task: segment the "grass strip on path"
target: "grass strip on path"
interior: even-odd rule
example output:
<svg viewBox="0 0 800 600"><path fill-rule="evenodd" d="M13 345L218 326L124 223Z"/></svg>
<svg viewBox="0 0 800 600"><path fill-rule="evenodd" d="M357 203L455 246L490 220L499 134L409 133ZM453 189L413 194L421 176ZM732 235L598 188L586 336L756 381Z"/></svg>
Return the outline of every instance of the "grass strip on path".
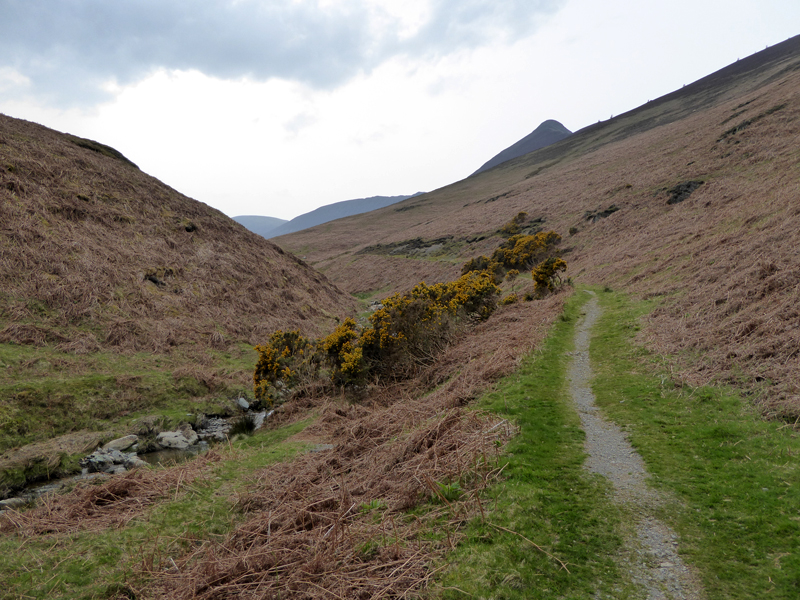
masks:
<svg viewBox="0 0 800 600"><path fill-rule="evenodd" d="M515 374L504 379L494 392L480 401L477 408L497 413L519 425L521 433L509 443L503 482L493 487L490 508L485 520L478 519L467 527L465 539L447 559L451 566L441 581L442 598L495 598L512 599L559 598L592 599L597 593L618 599L636 597L632 585L615 561L623 541L617 531L622 512L609 500L609 483L583 469L585 454L583 449L584 435L578 415L571 402L566 376L574 337L575 324L588 295L577 293L567 303L564 312L540 350L527 359Z"/></svg>
<svg viewBox="0 0 800 600"><path fill-rule="evenodd" d="M677 497L684 507L662 516L681 536L680 551L699 570L709 599L800 599L800 433L790 424L764 421L749 402L734 391L719 387L692 388L675 383L668 377L662 361L633 343L640 317L653 309L650 302L633 303L620 293L598 292L604 312L594 331L590 348L595 376L593 387L597 403L606 414L629 433L630 441L644 459L656 487Z"/></svg>

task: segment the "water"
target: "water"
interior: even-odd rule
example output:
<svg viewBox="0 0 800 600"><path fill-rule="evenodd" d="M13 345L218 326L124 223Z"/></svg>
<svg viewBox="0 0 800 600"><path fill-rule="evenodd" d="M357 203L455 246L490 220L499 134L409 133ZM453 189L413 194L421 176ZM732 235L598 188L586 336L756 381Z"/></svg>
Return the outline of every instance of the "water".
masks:
<svg viewBox="0 0 800 600"><path fill-rule="evenodd" d="M173 449L167 449L141 454L137 457L151 465L159 465L163 466L177 464L184 462L208 450L209 446L206 442L201 441L196 445L183 450Z"/></svg>
<svg viewBox="0 0 800 600"><path fill-rule="evenodd" d="M56 493L62 491L70 485L77 482L89 480L107 475L103 473L90 473L84 468L82 474L69 476L62 478L33 483L26 486L14 496L29 502L48 493ZM209 446L205 441L200 443L185 450L167 449L138 455L139 458L153 466L167 466L182 463L208 450ZM0 510L6 507L0 503Z"/></svg>

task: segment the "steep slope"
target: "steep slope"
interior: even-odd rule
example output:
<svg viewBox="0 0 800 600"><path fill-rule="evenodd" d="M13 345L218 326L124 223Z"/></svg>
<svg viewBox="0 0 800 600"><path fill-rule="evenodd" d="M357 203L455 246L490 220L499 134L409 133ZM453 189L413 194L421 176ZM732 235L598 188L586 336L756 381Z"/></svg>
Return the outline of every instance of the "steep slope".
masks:
<svg viewBox="0 0 800 600"><path fill-rule="evenodd" d="M351 311L351 299L307 265L212 208L178 193L119 158L75 142L74 138L31 123L0 115L0 341L36 345L53 344L70 351L87 352L103 348L162 351L185 344L222 347L233 341L257 342L277 327L318 333L332 327L335 317Z"/></svg>
<svg viewBox="0 0 800 600"><path fill-rule="evenodd" d="M341 218L364 213L383 208L412 197L411 195L390 196L377 196L343 201L323 206L307 213L298 216L273 230L269 237L276 237L292 233Z"/></svg>
<svg viewBox="0 0 800 600"><path fill-rule="evenodd" d="M272 232L278 227L288 222L288 220L272 217L253 215L232 216L233 220L242 225L249 230L263 237L268 238Z"/></svg>
<svg viewBox="0 0 800 600"><path fill-rule="evenodd" d="M480 167L473 175L477 174L490 169L502 163L548 146L561 140L569 136L572 132L565 127L560 122L553 120L546 120L541 124L532 132L520 140L496 155Z"/></svg>
<svg viewBox="0 0 800 600"><path fill-rule="evenodd" d="M792 224L800 214L800 159L796 143L800 136L800 37L795 37L732 65L679 90L611 120L587 127L562 141L436 191L366 215L338 221L324 230L313 229L278 240L288 250L302 249L303 255L346 290L363 293L401 289L422 278L429 283L456 276L463 262L476 255L489 253L500 241L495 232L521 210L564 236L563 249L574 281L617 286L640 295L661 300L645 335L652 347L681 357L676 366L691 382L724 381L756 387L767 411L788 416L800 416L800 314L796 308L800 303L800 232Z"/></svg>

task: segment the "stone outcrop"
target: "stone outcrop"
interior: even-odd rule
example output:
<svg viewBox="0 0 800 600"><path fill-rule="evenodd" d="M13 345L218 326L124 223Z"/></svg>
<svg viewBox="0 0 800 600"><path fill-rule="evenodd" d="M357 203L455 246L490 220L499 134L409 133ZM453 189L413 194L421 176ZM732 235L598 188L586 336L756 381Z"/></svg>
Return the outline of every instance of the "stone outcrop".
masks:
<svg viewBox="0 0 800 600"><path fill-rule="evenodd" d="M90 473L96 472L114 474L121 473L135 466L142 466L135 461L144 462L137 458L136 452L128 453L124 453L115 449L100 448L80 461L80 465Z"/></svg>
<svg viewBox="0 0 800 600"><path fill-rule="evenodd" d="M166 449L186 450L192 443L197 441L198 437L197 434L192 431L191 439L187 438L183 431L173 431L171 432L162 432L157 435L156 442L161 448Z"/></svg>
<svg viewBox="0 0 800 600"><path fill-rule="evenodd" d="M106 450L117 450L121 452L128 450L138 443L138 436L134 435L129 435L124 437L113 440L103 445L102 448Z"/></svg>

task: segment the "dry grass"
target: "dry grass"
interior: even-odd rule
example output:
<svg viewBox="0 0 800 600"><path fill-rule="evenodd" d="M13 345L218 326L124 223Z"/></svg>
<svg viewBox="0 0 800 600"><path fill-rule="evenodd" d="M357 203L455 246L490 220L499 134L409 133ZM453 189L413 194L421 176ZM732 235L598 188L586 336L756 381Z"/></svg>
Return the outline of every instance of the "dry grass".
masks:
<svg viewBox="0 0 800 600"><path fill-rule="evenodd" d="M322 412L319 421L304 432L304 436L329 442L334 449L307 454L289 464L276 464L255 475L249 492L239 498L238 505L249 517L221 543L208 543L176 561L178 569L167 573L153 573L158 583L150 591L155 597L178 598L372 598L416 596L434 574L430 565L459 540L459 527L472 517L485 514L489 507L481 493L498 475L498 453L504 440L514 433L513 426L461 408L500 377L512 371L523 356L539 343L564 304L563 293L536 303L514 305L499 310L414 379L387 387L372 388L355 404L332 398L299 399L284 412L284 419L301 416L313 409ZM427 510L408 514L408 510L433 501ZM457 481L461 492L445 497ZM430 536L432 523L441 531L441 536Z"/></svg>
<svg viewBox="0 0 800 600"><path fill-rule="evenodd" d="M332 445L333 449L308 453L289 463L278 463L253 474L245 492L231 498L245 518L224 540L167 545L187 553L154 561L145 556L139 571L152 581L146 589L137 589L138 598L353 598L416 597L435 574L434 562L457 543L462 525L471 518L486 515L491 506L482 491L501 475L498 461L503 444L515 431L513 425L463 407L513 368L542 340L562 308L567 292L539 301L502 307L488 320L478 325L412 379L385 386L370 386L357 399L305 396L286 405L276 424L287 423L317 411L320 417L302 436ZM142 470L111 478L100 485L81 485L69 494L47 498L42 506L27 512L7 512L0 520L0 529L5 535L58 537L75 532L124 527L159 502L170 500L208 473L209 463L219 459L214 453L167 470Z"/></svg>

